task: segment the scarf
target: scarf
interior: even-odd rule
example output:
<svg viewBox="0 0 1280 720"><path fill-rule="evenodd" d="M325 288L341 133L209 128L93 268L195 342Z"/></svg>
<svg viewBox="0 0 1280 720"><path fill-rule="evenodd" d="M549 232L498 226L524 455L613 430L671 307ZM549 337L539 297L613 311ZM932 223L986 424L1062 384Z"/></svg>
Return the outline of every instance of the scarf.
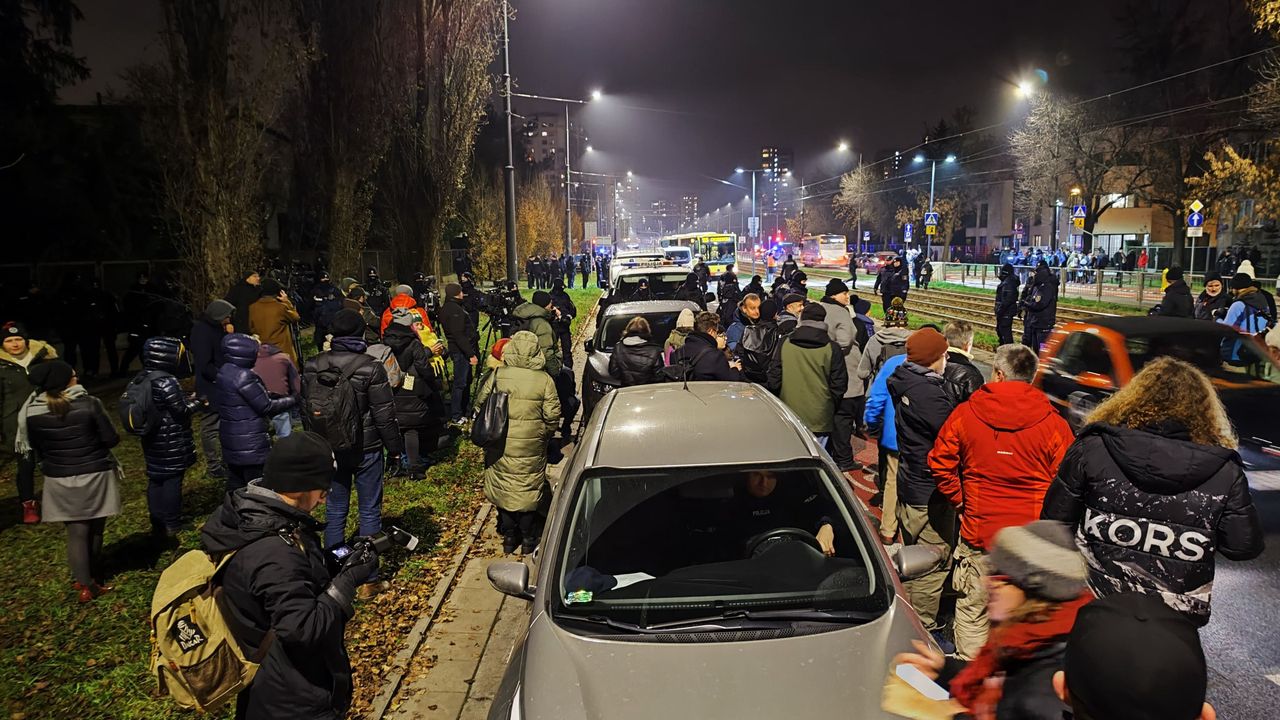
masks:
<svg viewBox="0 0 1280 720"><path fill-rule="evenodd" d="M1044 647L1060 641L1070 633L1079 609L1096 598L1088 589L1075 599L1058 605L1044 622L1021 622L992 627L987 641L976 657L961 670L950 683L950 690L954 698L971 711L977 720L994 720L1002 692L1002 677L1008 663L1032 657Z"/></svg>
<svg viewBox="0 0 1280 720"><path fill-rule="evenodd" d="M50 412L46 394L37 390L30 395L18 413L18 421L14 452L25 457L32 449L29 439L28 424L29 417L47 414ZM88 396L88 392L84 386L78 384L69 387L62 392L62 396L72 401L80 397Z"/></svg>

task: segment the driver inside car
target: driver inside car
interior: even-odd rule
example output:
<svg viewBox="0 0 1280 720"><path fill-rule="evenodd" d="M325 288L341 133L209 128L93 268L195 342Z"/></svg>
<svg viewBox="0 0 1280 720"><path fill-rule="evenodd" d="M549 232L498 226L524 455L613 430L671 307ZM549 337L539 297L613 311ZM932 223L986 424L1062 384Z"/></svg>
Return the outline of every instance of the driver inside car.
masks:
<svg viewBox="0 0 1280 720"><path fill-rule="evenodd" d="M835 556L835 534L831 518L834 511L824 493L810 478L790 477L781 482L775 472L766 470L754 470L748 472L742 487L735 493L733 517L737 535L746 542L771 531L786 528L796 528L814 535L823 554L829 557Z"/></svg>

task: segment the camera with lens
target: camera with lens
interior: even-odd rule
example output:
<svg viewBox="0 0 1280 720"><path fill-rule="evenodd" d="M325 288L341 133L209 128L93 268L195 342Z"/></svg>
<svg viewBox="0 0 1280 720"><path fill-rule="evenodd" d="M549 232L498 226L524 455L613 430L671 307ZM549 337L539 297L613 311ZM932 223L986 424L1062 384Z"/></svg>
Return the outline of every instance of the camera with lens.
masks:
<svg viewBox="0 0 1280 720"><path fill-rule="evenodd" d="M358 537L346 542L330 547L329 551L330 557L336 567L340 566L346 558L366 545L372 545L373 549L380 555L396 546L401 547L409 551L415 550L419 543L419 538L411 533L396 526L388 526L381 531L366 537Z"/></svg>

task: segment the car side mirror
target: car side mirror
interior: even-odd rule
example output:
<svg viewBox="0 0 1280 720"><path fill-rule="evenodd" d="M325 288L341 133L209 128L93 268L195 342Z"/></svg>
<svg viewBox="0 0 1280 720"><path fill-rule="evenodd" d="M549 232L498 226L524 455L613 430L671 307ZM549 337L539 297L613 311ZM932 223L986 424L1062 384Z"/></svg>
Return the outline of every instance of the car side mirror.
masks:
<svg viewBox="0 0 1280 720"><path fill-rule="evenodd" d="M899 546L892 558L901 580L906 581L918 578L933 570L941 564L945 556L945 548L940 546L924 545Z"/></svg>
<svg viewBox="0 0 1280 720"><path fill-rule="evenodd" d="M521 562L509 561L493 562L487 569L487 576L492 586L501 593L526 600L533 600L535 588L529 585L529 566Z"/></svg>
<svg viewBox="0 0 1280 720"><path fill-rule="evenodd" d="M594 339L586 339L584 342L584 349L585 353L589 355L593 353L595 349L594 343Z"/></svg>

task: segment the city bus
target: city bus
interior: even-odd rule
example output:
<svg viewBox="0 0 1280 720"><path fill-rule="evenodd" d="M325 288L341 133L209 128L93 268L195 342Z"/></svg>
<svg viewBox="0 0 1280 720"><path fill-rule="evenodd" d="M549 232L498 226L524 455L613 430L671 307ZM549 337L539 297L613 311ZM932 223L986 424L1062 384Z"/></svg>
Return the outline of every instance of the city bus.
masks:
<svg viewBox="0 0 1280 720"><path fill-rule="evenodd" d="M694 256L700 256L707 265L713 276L723 272L728 263L734 263L738 237L735 233L701 232L697 233L688 233L666 236L660 240L663 247L671 246L688 247Z"/></svg>
<svg viewBox="0 0 1280 720"><path fill-rule="evenodd" d="M847 262L847 239L844 235L824 234L802 237L800 259L803 266L834 266L843 267Z"/></svg>

